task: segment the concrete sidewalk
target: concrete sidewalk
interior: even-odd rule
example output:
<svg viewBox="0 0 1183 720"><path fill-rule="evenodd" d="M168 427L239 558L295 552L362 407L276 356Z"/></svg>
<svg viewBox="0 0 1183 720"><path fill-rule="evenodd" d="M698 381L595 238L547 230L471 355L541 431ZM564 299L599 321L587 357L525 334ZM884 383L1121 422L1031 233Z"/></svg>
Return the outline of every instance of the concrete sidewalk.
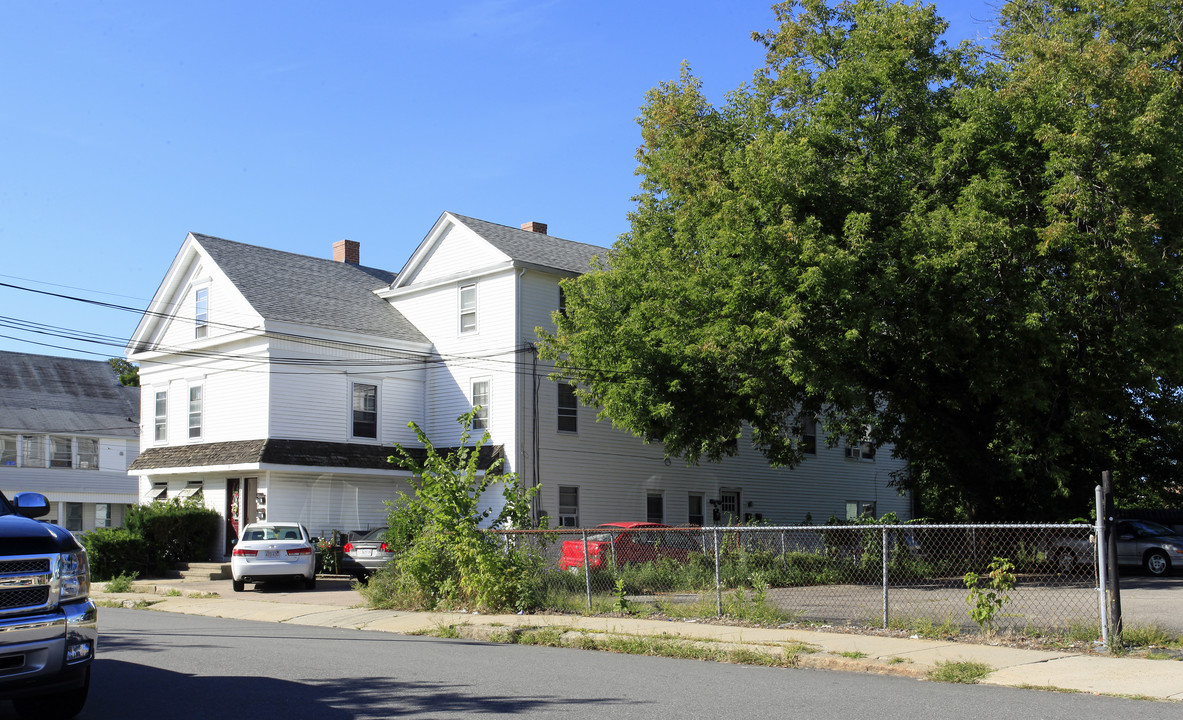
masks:
<svg viewBox="0 0 1183 720"><path fill-rule="evenodd" d="M277 584L234 594L228 580L212 581L153 580L136 582L129 593L107 594L104 583L94 583L93 598L133 606L140 601L152 602L152 610L216 617L410 634L430 632L451 626L459 636L481 640L495 640L513 629L552 628L577 635L662 637L691 642L719 643L774 655L799 642L817 651L799 655L800 666L909 676L923 678L941 662L971 661L985 664L993 670L981 683L1017 687L1037 687L1178 701L1183 701L1183 662L1025 649L937 640L886 637L793 629L752 628L712 625L707 621L668 621L633 618L560 615L485 615L462 613L435 613L364 609L360 595L350 587L349 578L320 577L314 592Z"/></svg>

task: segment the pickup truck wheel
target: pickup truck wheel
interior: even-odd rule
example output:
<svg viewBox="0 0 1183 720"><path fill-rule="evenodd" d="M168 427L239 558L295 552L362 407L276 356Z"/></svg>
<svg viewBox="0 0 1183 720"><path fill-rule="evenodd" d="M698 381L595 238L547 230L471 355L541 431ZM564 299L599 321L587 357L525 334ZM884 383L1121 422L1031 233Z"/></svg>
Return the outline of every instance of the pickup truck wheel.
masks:
<svg viewBox="0 0 1183 720"><path fill-rule="evenodd" d="M243 592L245 588L245 580L232 580L232 587L234 592Z"/></svg>
<svg viewBox="0 0 1183 720"><path fill-rule="evenodd" d="M1156 576L1163 576L1169 573L1171 568L1170 558L1161 550L1152 550L1145 555L1144 562L1144 567L1149 574Z"/></svg>
<svg viewBox="0 0 1183 720"><path fill-rule="evenodd" d="M83 708L87 699L90 679L90 667L86 669L84 684L80 687L66 692L60 692L53 695L15 699L12 701L13 707L19 717L29 720L68 720L75 717Z"/></svg>

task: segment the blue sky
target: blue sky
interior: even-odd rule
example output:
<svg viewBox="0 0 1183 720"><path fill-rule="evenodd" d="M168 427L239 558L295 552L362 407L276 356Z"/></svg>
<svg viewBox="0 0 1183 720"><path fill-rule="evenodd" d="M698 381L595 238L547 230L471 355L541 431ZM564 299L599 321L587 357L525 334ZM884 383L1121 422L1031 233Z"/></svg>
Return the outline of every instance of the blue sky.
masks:
<svg viewBox="0 0 1183 720"><path fill-rule="evenodd" d="M69 2L5 0L0 15L0 283L139 308L146 306L188 231L326 258L342 237L361 242L362 263L397 271L443 210L511 225L537 219L558 237L609 246L628 227L626 216L637 188L633 154L641 138L635 120L647 90L676 76L686 59L713 101L750 79L763 57L750 34L773 26L771 0L643 0L639 2L556 0L389 0L385 2ZM116 357L138 321L136 314L0 286L0 350L95 358ZM938 0L939 12L950 21L949 40L989 36L993 2ZM59 336L67 330L112 338L107 344ZM11 327L36 322L50 335Z"/></svg>

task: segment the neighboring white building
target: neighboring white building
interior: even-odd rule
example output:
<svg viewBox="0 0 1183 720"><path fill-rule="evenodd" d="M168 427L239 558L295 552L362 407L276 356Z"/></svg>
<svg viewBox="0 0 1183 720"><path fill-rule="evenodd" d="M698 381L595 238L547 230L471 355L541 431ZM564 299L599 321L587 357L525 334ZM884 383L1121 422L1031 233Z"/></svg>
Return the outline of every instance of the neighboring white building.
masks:
<svg viewBox="0 0 1183 720"><path fill-rule="evenodd" d="M132 468L145 500L198 494L228 519L227 544L235 523L265 516L305 522L315 534L380 526L387 512L383 502L410 488L407 473L386 462L393 444L416 445L407 421L416 421L438 446L458 440L457 416L482 405L480 424L490 431L495 454L528 485L542 484L536 511L565 526L650 518L668 523L723 524L756 518L795 523L872 510L909 516L909 501L887 485L892 472L904 466L886 450L867 458L859 448L818 448L794 470L769 468L762 455L741 445L738 457L689 467L596 419L596 410L578 405L568 387L546 379L551 368L537 360L535 327L552 327L550 316L560 306L559 280L587 271L592 257L607 249L551 237L539 222L513 228L444 212L398 275L361 266L356 242L337 242L334 262L190 233L129 344L128 359L140 364L143 427L141 454Z"/></svg>
<svg viewBox="0 0 1183 720"><path fill-rule="evenodd" d="M122 525L126 509L138 501L137 480L126 472L139 451L139 388L122 386L108 362L0 351L0 490L10 498L18 492L33 491L44 494L50 501L50 514L45 518L75 532Z"/></svg>

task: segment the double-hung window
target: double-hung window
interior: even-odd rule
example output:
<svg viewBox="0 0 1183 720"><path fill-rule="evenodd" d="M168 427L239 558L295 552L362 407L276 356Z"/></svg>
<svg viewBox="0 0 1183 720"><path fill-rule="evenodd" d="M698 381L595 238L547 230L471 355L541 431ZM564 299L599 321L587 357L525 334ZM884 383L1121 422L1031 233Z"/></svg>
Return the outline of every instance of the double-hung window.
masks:
<svg viewBox="0 0 1183 720"><path fill-rule="evenodd" d="M154 440L157 442L163 442L167 440L167 391L155 391L154 418Z"/></svg>
<svg viewBox="0 0 1183 720"><path fill-rule="evenodd" d="M693 493L688 495L688 523L692 525L700 526L704 525L704 512L703 495L698 493Z"/></svg>
<svg viewBox="0 0 1183 720"><path fill-rule="evenodd" d="M472 380L471 388L472 406L476 411L472 425L473 430L488 429L489 425L491 394L490 379Z"/></svg>
<svg viewBox="0 0 1183 720"><path fill-rule="evenodd" d="M50 467L57 468L69 468L73 467L73 440L71 437L51 436L51 448Z"/></svg>
<svg viewBox="0 0 1183 720"><path fill-rule="evenodd" d="M352 390L352 437L377 439L377 420L378 416L377 401L377 385L362 383L353 383Z"/></svg>
<svg viewBox="0 0 1183 720"><path fill-rule="evenodd" d="M203 386L199 384L189 386L188 419L188 437L191 439L198 439L202 437L203 431Z"/></svg>
<svg viewBox="0 0 1183 720"><path fill-rule="evenodd" d="M475 333L477 329L477 286L473 284L460 287L459 293L459 330L461 334Z"/></svg>
<svg viewBox="0 0 1183 720"><path fill-rule="evenodd" d="M195 338L204 338L208 336L209 311L209 288L198 288L195 292Z"/></svg>
<svg viewBox="0 0 1183 720"><path fill-rule="evenodd" d="M817 450L817 425L815 416L809 415L803 419L801 434L801 449L804 454L816 454Z"/></svg>
<svg viewBox="0 0 1183 720"><path fill-rule="evenodd" d="M577 418L578 402L575 392L574 385L567 383L558 383L557 388L558 401L557 410L558 430L562 432L577 432Z"/></svg>
<svg viewBox="0 0 1183 720"><path fill-rule="evenodd" d="M83 530L83 503L66 502L66 520L65 525L66 529L72 532L79 532Z"/></svg>
<svg viewBox="0 0 1183 720"><path fill-rule="evenodd" d="M847 458L860 459L873 459L875 455L875 446L871 438L871 427L866 425L863 437L859 439L849 438L845 450L845 455Z"/></svg>
<svg viewBox="0 0 1183 720"><path fill-rule="evenodd" d="M649 493L647 496L647 520L651 523L664 523L664 501L662 493Z"/></svg>
<svg viewBox="0 0 1183 720"><path fill-rule="evenodd" d="M572 486L558 486L559 496L558 502L559 524L560 527L579 527L579 498L578 487Z"/></svg>

